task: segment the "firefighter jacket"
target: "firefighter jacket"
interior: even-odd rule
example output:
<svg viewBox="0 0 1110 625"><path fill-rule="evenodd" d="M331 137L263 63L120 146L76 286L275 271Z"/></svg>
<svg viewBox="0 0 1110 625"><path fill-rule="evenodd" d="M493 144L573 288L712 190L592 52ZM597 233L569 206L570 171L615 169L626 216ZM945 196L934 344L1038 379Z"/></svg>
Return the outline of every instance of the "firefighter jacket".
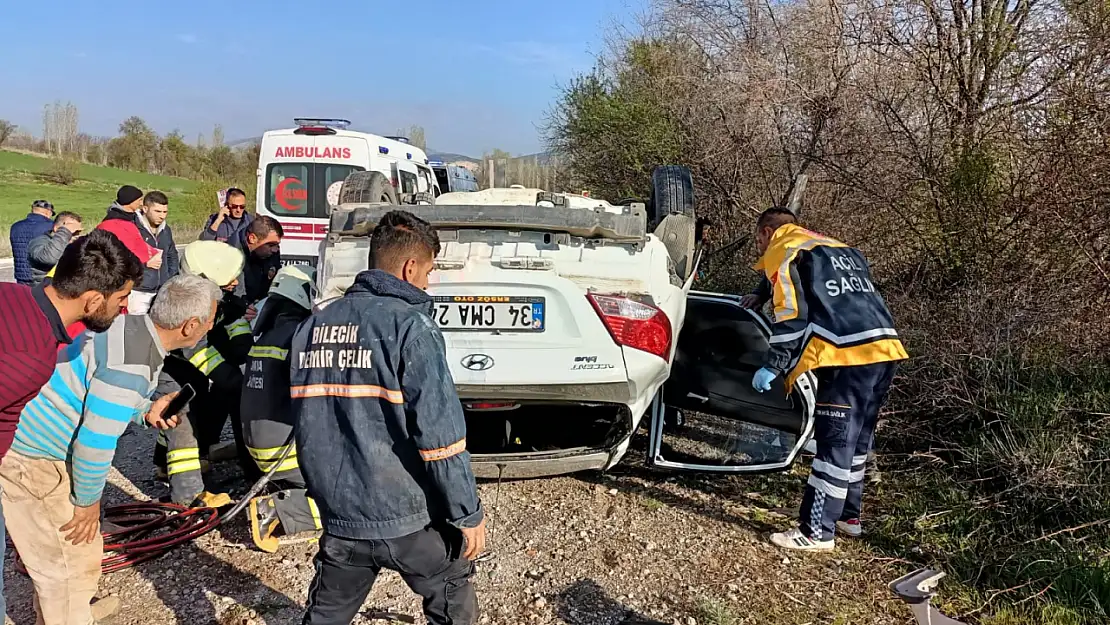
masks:
<svg viewBox="0 0 1110 625"><path fill-rule="evenodd" d="M281 267L281 260L280 253L276 252L265 258L259 258L251 252L247 242L247 231L244 227L226 242L244 253L245 261L236 293L252 304L266 297L272 282L277 272Z"/></svg>
<svg viewBox="0 0 1110 625"><path fill-rule="evenodd" d="M214 326L196 346L181 350L181 355L185 358L205 376L211 380L213 387L238 390L242 383L242 372L240 368L245 362L252 342L251 329L249 324L243 317L247 308L240 297L226 292L217 309L217 317Z"/></svg>
<svg viewBox="0 0 1110 625"><path fill-rule="evenodd" d="M908 357L894 327L891 314L872 281L868 264L861 252L838 241L815 233L794 224L787 224L776 230L766 251L754 267L770 282L774 307L774 316L770 348L765 357L765 366L785 375L788 389L803 372L824 367L863 365L902 360Z"/></svg>
<svg viewBox="0 0 1110 625"><path fill-rule="evenodd" d="M446 360L444 339L432 319L432 299L428 294L385 272L374 269L360 273L346 294L309 318L297 329L290 352L292 410L300 466L309 492L320 508L327 533L354 540L398 538L444 522L460 528L476 527L484 518L466 448L464 415Z"/></svg>
<svg viewBox="0 0 1110 625"><path fill-rule="evenodd" d="M254 341L246 361L240 411L245 442L250 454L261 471L265 473L278 464L273 480L284 480L293 478L300 479L299 468L295 447L286 460L280 461L287 448L294 445L292 439L293 424L290 412L290 377L287 359L293 336L298 326L310 313L302 307L279 295L269 297L266 305L259 313L258 322L255 327Z"/></svg>

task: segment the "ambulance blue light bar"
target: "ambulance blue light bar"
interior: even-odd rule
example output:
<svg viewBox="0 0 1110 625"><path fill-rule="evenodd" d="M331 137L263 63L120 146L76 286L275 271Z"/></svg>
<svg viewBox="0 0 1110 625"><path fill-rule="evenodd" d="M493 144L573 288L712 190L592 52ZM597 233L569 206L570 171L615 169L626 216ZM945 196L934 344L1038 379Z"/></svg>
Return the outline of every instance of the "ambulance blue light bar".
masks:
<svg viewBox="0 0 1110 625"><path fill-rule="evenodd" d="M350 120L333 118L295 118L294 123L299 127L317 127L337 129L342 130L348 128L351 124Z"/></svg>

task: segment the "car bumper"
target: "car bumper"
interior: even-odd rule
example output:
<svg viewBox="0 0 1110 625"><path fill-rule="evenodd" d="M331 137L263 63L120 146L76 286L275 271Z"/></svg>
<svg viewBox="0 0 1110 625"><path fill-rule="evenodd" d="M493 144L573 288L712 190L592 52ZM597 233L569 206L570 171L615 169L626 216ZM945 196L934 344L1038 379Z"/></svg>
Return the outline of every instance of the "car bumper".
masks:
<svg viewBox="0 0 1110 625"><path fill-rule="evenodd" d="M471 457L472 470L477 478L488 479L524 479L555 476L582 471L603 469L609 462L612 455L612 450L585 450L578 452L564 451L548 454L478 455Z"/></svg>

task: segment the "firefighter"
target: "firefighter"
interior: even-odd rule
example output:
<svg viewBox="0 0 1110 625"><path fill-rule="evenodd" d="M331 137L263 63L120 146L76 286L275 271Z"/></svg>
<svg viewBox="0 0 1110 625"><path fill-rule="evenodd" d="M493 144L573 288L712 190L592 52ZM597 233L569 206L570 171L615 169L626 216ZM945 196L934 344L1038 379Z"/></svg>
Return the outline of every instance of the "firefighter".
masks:
<svg viewBox="0 0 1110 625"><path fill-rule="evenodd" d="M269 289L269 294L254 323L254 342L246 363L241 403L244 437L249 452L262 473L275 469L270 483L275 492L254 498L250 504L252 539L261 550L272 553L278 549L277 529L288 535L322 529L319 512L314 501L306 495L304 479L300 471L292 435L292 419L290 413L290 374L287 359L293 336L300 323L311 315L316 295L315 269L305 266L288 266L278 271ZM282 459L288 449L288 457Z"/></svg>
<svg viewBox="0 0 1110 625"><path fill-rule="evenodd" d="M862 535L860 517L865 466L879 411L895 375L896 363L907 358L887 307L875 286L863 253L842 243L798 226L794 213L782 207L765 210L758 219L756 239L761 256L755 267L764 276L774 304L774 323L764 364L753 377L752 387L760 393L770 391L775 380L783 376L787 393L801 374L812 370L818 381L815 412L817 451L802 502L798 528L770 536L773 543L783 548L808 551L833 549L836 531L855 537Z"/></svg>
<svg viewBox="0 0 1110 625"><path fill-rule="evenodd" d="M359 273L343 297L336 299L299 326L290 347L290 404L301 468L308 488L321 512L324 529L302 625L345 624L353 621L382 569L396 570L413 591L421 595L427 622L432 625L471 625L478 620L473 561L485 547L485 521L466 447L466 426L462 407L451 378L442 334L427 314L434 300L425 292L440 244L433 226L405 211L391 211L381 217L370 238L370 270Z"/></svg>
<svg viewBox="0 0 1110 625"><path fill-rule="evenodd" d="M217 309L217 318L213 328L194 348L173 353L167 357L155 396L177 391L188 382L197 393L179 427L161 433L155 451L155 463L160 473L169 479L172 502L184 505L220 507L231 502L227 494L206 492L202 474L206 470L208 450L216 442L226 419L229 393L237 399L242 380L240 365L244 362L251 342L249 325L243 317L247 308L234 293L244 262L243 254L229 245L213 241L197 241L186 246L181 261L181 272L208 278L226 291ZM235 428L237 444L241 439L241 428ZM252 474L257 470L251 465Z"/></svg>

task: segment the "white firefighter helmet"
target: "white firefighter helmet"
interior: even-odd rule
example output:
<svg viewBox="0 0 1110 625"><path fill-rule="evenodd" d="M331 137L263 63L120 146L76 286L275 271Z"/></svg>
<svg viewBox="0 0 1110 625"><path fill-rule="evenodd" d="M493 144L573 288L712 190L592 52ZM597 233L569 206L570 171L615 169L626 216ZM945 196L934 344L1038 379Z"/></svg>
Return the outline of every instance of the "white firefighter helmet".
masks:
<svg viewBox="0 0 1110 625"><path fill-rule="evenodd" d="M181 268L182 272L207 278L222 288L226 287L238 278L242 272L245 261L245 257L241 251L225 243L216 241L196 241L185 246L181 261Z"/></svg>
<svg viewBox="0 0 1110 625"><path fill-rule="evenodd" d="M316 269L306 265L288 265L280 269L276 274L270 286L269 293L280 295L300 305L308 310L312 311L317 295L317 291L315 283Z"/></svg>

